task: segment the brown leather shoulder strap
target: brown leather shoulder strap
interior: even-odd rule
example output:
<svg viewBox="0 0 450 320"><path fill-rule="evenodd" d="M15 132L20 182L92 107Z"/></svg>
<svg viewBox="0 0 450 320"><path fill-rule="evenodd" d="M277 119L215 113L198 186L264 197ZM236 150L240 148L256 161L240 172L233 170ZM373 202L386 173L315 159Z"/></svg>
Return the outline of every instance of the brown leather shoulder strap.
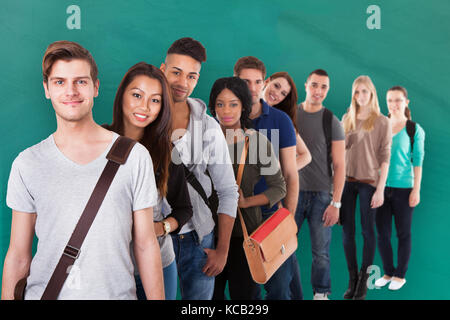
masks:
<svg viewBox="0 0 450 320"><path fill-rule="evenodd" d="M116 140L107 156L108 161L93 191L65 249L40 300L56 300L67 278L70 271L70 267L74 264L80 253L80 249L102 203L120 165L125 163L131 150L136 142L135 140L120 136Z"/></svg>
<svg viewBox="0 0 450 320"><path fill-rule="evenodd" d="M241 154L241 158L239 164L236 181L236 182L239 188L241 183L241 182L246 159L248 150L249 139L248 136L246 136L243 150ZM238 213L241 224L244 239L246 240L249 238L247 229L240 209L238 206Z"/></svg>
<svg viewBox="0 0 450 320"><path fill-rule="evenodd" d="M115 162L119 164L123 164L126 162L127 158L133 147L136 143L136 141L129 138L127 137L121 136L117 138L106 157L107 159Z"/></svg>

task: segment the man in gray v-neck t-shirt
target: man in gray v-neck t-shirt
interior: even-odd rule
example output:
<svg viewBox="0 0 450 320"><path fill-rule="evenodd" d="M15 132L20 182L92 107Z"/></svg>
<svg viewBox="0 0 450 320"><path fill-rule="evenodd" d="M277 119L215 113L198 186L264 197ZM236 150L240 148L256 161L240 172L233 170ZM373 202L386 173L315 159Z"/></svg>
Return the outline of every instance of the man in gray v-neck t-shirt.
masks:
<svg viewBox="0 0 450 320"><path fill-rule="evenodd" d="M51 44L45 52L43 62L43 84L46 98L51 100L56 116L57 130L46 139L20 153L12 164L7 191L7 204L12 210L11 238L3 269L2 299L13 299L16 284L22 279L27 279L24 298L28 300L41 298L107 162L106 156L119 135L100 127L93 119L92 109L99 90L99 84L97 67L91 53L78 44L68 41L58 41ZM131 251L133 251L148 299L164 299L163 279L160 250L153 227L153 207L158 200L152 161L146 148L137 142L132 149L125 164L120 165L90 228L72 265L67 270L68 275L56 299L137 299ZM32 258L32 244L34 234L38 238L36 254Z"/></svg>

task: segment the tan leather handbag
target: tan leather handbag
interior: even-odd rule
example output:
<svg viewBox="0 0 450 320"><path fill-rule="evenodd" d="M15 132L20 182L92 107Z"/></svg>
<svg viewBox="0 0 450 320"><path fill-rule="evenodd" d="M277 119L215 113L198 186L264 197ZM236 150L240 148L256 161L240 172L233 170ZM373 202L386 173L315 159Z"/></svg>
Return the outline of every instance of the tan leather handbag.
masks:
<svg viewBox="0 0 450 320"><path fill-rule="evenodd" d="M280 201L279 209L249 236L245 224L241 211L238 206L238 213L242 228L244 239L243 246L249 267L253 279L256 283L265 284L278 269L296 250L298 245L297 234L297 226L293 215L287 209L282 207ZM237 185L240 186L242 178L248 147L248 136L245 142L245 146L242 154L237 176Z"/></svg>

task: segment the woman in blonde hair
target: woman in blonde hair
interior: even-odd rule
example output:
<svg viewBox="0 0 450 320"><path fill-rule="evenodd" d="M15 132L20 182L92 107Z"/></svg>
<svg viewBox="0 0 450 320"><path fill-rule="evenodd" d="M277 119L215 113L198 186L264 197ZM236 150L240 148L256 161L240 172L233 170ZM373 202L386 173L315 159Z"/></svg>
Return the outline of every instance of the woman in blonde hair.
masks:
<svg viewBox="0 0 450 320"><path fill-rule="evenodd" d="M359 76L353 83L351 104L342 120L345 134L346 153L345 157L346 165L346 180L342 197L342 206L340 215L343 228L343 242L350 278L348 290L344 293L344 298L359 300L365 299L367 291L366 283L368 278L367 268L373 264L376 246L375 223L376 208L380 207L384 201L384 192L389 166L392 135L390 122L387 117L383 116L380 112L376 90L369 76ZM362 265L358 273L357 254L355 235L355 217L356 201L358 194L361 219L362 233L364 241Z"/></svg>

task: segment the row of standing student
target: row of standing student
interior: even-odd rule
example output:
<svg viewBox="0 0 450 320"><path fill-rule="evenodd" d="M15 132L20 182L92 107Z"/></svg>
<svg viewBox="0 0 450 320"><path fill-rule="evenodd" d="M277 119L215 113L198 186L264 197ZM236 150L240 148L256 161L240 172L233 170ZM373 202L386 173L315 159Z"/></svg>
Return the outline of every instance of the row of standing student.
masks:
<svg viewBox="0 0 450 320"><path fill-rule="evenodd" d="M415 199L407 202L408 209L397 207L391 211L392 189L388 183L387 198L384 202L384 193L391 154L391 142L392 136L390 123L380 112L375 88L369 78L364 76L358 78L353 85L351 106L343 119L343 128L334 116L331 121L331 147L327 146L326 136L318 141L317 132L323 122L323 103L329 88L329 77L324 70L315 70L309 76L305 85L307 93L305 102L297 107L297 96L295 84L287 72L280 72L273 75L264 82L265 72L262 62L252 57L244 57L236 64L235 75L244 78L223 78L216 81L211 90L209 110L218 121L223 131L232 130L231 139L226 135L234 170L236 175L245 135L250 137L250 145L265 146L272 160L264 165L258 157L254 163L247 160L243 177L244 185L240 186L238 206L242 209L244 220L250 233L258 227L271 213L261 215L260 206L271 208L286 195L286 186L281 170L268 174L269 170L264 170L278 162L277 157L265 136L252 129L266 109L274 107L285 112L290 118L295 128L296 168L300 170L314 159L311 170L305 172L300 179L301 190L296 214L299 230L305 218L309 221L313 255L313 262L311 279L316 299L326 299L331 292L331 284L329 264L329 248L331 240L331 226L336 223L339 216L340 199L342 194L341 222L344 230L344 245L350 277L349 290L344 294L344 298L364 299L366 294L367 267L372 265L375 252L375 216L378 223L380 250L387 274L376 283L383 286L396 274L393 283L399 283L391 289L397 289L403 284L410 252L410 236L412 209L418 203L417 196L420 185L420 169L423 159L423 130L417 126L415 164L416 178L415 189L408 180L414 176L404 161L410 154L404 140L400 159L394 157L394 161L401 161L391 175L402 181L407 193ZM240 222L236 220L232 231L226 265L215 280L213 299L223 299L227 281L231 299L261 299L260 286L253 282L247 266L242 246L243 239ZM303 299L297 261L292 257L292 268L280 270L266 286L267 299ZM406 90L399 86L388 91L388 106L395 123L396 133L406 126L408 100ZM363 262L359 273L356 258L354 214L357 194L361 195L360 201L364 242ZM389 245L392 214L396 215L396 226L400 231L400 260L397 274L392 264L392 250ZM254 194L255 186L263 176L268 188L262 193ZM381 212L377 217L375 211L385 202ZM261 107L259 112L253 108L260 101ZM255 80L251 78L253 71L259 72ZM266 125L263 129L273 130L274 126ZM329 169L331 161L335 179ZM283 146L285 135L281 134L283 141L277 141ZM303 142L302 136L308 137L307 143ZM291 290L284 287L290 281ZM312 158L308 149L315 150ZM334 190L329 189L334 184Z"/></svg>
<svg viewBox="0 0 450 320"><path fill-rule="evenodd" d="M345 132L335 116L331 117L330 142L325 129L323 101L329 89L329 77L322 69L310 73L305 85L306 101L297 107L297 89L288 73L277 73L266 79L264 63L253 57L240 58L234 69L235 77L218 79L214 84L210 94L209 109L218 122L206 114L206 105L200 100L189 97L197 83L202 62L206 61L206 52L199 42L190 38L184 38L173 42L165 61L159 69L145 63L138 63L127 72L118 88L114 104L112 124L104 127L138 141L148 149L153 163L158 199L153 208L155 233L159 241L166 299L176 299L178 275L182 299L223 299L227 281L231 299L261 299L261 287L252 281L243 252L241 227L236 215L236 204L241 208L247 228L250 233L277 209L275 204L280 201L295 215L300 230L305 219L309 222L313 257L311 280L316 298L326 298L331 292L329 253L332 226L338 221L342 190L341 222L344 227L344 246L350 273L350 284L344 298L365 298L365 267L372 264L375 251L374 223L376 215L380 251L386 275L377 282L382 285L397 279L404 280L410 249L411 210L418 202L419 196L424 134L420 126L416 126L413 162L405 139L403 111L408 103L406 91L399 88L388 91L388 104L394 128L399 133L394 136L395 153L390 154L391 124L380 113L375 89L367 77L359 77L353 85L352 104L343 119ZM267 299L302 299L299 266L293 254L265 286ZM195 187L186 181L185 173L196 178L207 195L211 194L211 178L219 199L218 233L214 234L211 212ZM357 192L359 193L364 237L364 259L360 274L356 263L356 249L354 243L354 211ZM270 161L249 158L261 152L250 152L246 160L242 184L238 191L231 170L236 174L245 136L249 137L250 147L263 148ZM395 214L397 230L402 230L398 269L393 268L390 235L392 214ZM136 273L137 298L145 298L147 291L140 276ZM206 141L203 134L209 129L222 130L225 135ZM196 143L209 158L193 161L198 156L189 152ZM388 183L385 189L389 160L396 165L390 169ZM382 214L375 215L375 208L382 204ZM365 161L353 161L356 155L363 156ZM272 137L272 129L277 129L278 136ZM223 150L219 156L211 150ZM227 129L235 132L231 136L226 134ZM176 165L173 158L181 160Z"/></svg>

